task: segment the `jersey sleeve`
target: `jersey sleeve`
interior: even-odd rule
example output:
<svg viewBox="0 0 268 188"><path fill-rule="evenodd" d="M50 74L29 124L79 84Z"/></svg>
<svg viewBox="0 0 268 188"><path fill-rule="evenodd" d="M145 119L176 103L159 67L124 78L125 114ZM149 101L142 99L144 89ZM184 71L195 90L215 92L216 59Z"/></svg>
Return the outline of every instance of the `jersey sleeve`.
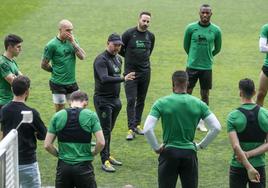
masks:
<svg viewBox="0 0 268 188"><path fill-rule="evenodd" d="M53 115L52 119L51 120L48 128L48 132L55 134L59 131L65 127L67 120L67 111L64 109L60 111Z"/></svg>
<svg viewBox="0 0 268 188"><path fill-rule="evenodd" d="M52 44L47 44L44 49L43 58L44 59L48 60L49 61L52 59L54 51L54 48Z"/></svg>
<svg viewBox="0 0 268 188"><path fill-rule="evenodd" d="M123 33L121 37L122 39L123 45L121 47L119 54L124 57L125 57L126 49L128 44L129 36L128 31L127 31Z"/></svg>
<svg viewBox="0 0 268 188"><path fill-rule="evenodd" d="M214 49L212 53L213 55L214 56L218 54L220 52L222 44L222 37L220 28L217 28L217 31L215 37L214 45Z"/></svg>
<svg viewBox="0 0 268 188"><path fill-rule="evenodd" d="M92 132L94 133L101 130L103 129L101 128L99 119L96 113L93 113L92 116Z"/></svg>
<svg viewBox="0 0 268 188"><path fill-rule="evenodd" d="M227 122L226 120L227 127L227 131L228 133L234 131L236 131L236 127L234 121L235 123L236 118L234 112L231 112L227 117Z"/></svg>
<svg viewBox="0 0 268 188"><path fill-rule="evenodd" d="M161 103L158 99L158 101L156 101L152 107L150 112L149 115L153 116L158 119L161 117L161 109L160 111L161 107Z"/></svg>
<svg viewBox="0 0 268 188"><path fill-rule="evenodd" d="M80 125L84 130L90 133L94 133L100 130L101 130L101 126L100 125L99 119L96 113L91 111L87 109L83 109L80 113L79 119Z"/></svg>
<svg viewBox="0 0 268 188"><path fill-rule="evenodd" d="M189 25L188 25L185 30L184 37L183 46L186 53L188 54L190 49L191 39L191 29Z"/></svg>
<svg viewBox="0 0 268 188"><path fill-rule="evenodd" d="M56 134L56 114L54 114L51 120L48 128L48 132L51 133Z"/></svg>
<svg viewBox="0 0 268 188"><path fill-rule="evenodd" d="M260 35L261 38L266 38L267 40L268 36L268 24L265 25L261 28Z"/></svg>
<svg viewBox="0 0 268 188"><path fill-rule="evenodd" d="M261 108L258 115L258 118L260 126L261 127L263 131L268 133L268 110L267 110L263 108Z"/></svg>
<svg viewBox="0 0 268 188"><path fill-rule="evenodd" d="M0 63L0 75L3 79L4 78L10 74L12 73L8 65L4 63Z"/></svg>
<svg viewBox="0 0 268 188"><path fill-rule="evenodd" d="M46 136L47 130L44 124L44 123L41 118L39 113L34 109L33 110L33 123L37 133L37 138L40 140L44 140Z"/></svg>
<svg viewBox="0 0 268 188"><path fill-rule="evenodd" d="M103 84L108 83L116 83L123 82L124 80L124 78L119 77L111 76L108 74L108 70L107 66L105 62L106 60L102 58L96 58L95 62L94 63L94 67L97 74L100 79L100 80Z"/></svg>
<svg viewBox="0 0 268 188"><path fill-rule="evenodd" d="M211 113L211 112L208 106L207 105L207 104L200 100L201 111L202 115L201 118L204 119L210 115Z"/></svg>
<svg viewBox="0 0 268 188"><path fill-rule="evenodd" d="M151 35L151 44L150 55L152 53L155 45L155 36L152 32Z"/></svg>

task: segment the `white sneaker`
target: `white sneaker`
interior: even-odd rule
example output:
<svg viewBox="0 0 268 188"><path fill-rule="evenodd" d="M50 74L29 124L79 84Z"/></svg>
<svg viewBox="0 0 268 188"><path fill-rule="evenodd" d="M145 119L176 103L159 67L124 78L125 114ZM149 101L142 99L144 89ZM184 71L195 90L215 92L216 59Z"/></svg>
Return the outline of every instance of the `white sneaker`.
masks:
<svg viewBox="0 0 268 188"><path fill-rule="evenodd" d="M202 132L207 132L208 131L206 127L205 128L205 124L203 120L200 120L199 125L198 123L197 130L198 130Z"/></svg>

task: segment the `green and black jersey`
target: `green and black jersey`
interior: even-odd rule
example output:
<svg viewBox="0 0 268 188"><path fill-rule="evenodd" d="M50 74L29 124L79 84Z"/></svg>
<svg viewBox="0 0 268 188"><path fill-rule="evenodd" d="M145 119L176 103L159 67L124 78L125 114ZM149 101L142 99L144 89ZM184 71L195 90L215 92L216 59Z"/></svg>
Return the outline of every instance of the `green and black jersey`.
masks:
<svg viewBox="0 0 268 188"><path fill-rule="evenodd" d="M13 60L11 60L6 57L2 55L0 57L0 105L4 105L11 101L13 99L13 95L10 84L4 78L10 74L13 74L17 76L19 73L18 67L15 61Z"/></svg>
<svg viewBox="0 0 268 188"><path fill-rule="evenodd" d="M121 55L126 58L125 59L125 69L124 73L126 74L130 72L146 72L150 71L150 56L153 50L155 41L155 37L154 34L147 30L148 31L142 32L138 31L137 27L135 27L127 30L122 36L122 40L124 44L121 49L120 54Z"/></svg>
<svg viewBox="0 0 268 188"><path fill-rule="evenodd" d="M268 39L268 24L265 24L261 29L260 36L261 38L265 38ZM268 67L268 53L266 53L266 58L264 60L264 66Z"/></svg>
<svg viewBox="0 0 268 188"><path fill-rule="evenodd" d="M62 41L58 38L56 37L49 41L44 50L43 59L45 59L49 61L51 61L52 71L51 82L61 85L68 85L73 84L76 82L75 75L75 69L76 59L75 50L72 44L68 40Z"/></svg>
<svg viewBox="0 0 268 188"><path fill-rule="evenodd" d="M211 112L206 104L199 99L191 95L187 94L178 94L174 93L170 95L159 99L154 103L154 104L151 110L150 114L158 119L161 118L163 134L163 142L166 147L173 147L183 149L191 149L196 151L196 147L194 143L194 139L196 128L200 120L200 119L204 119L211 114Z"/></svg>
<svg viewBox="0 0 268 188"><path fill-rule="evenodd" d="M91 143L63 142L58 141L59 155L59 159L63 160L65 162L71 164L76 164L85 161L91 161L93 160L93 156L91 152ZM101 130L99 120L95 112L93 112L87 109L82 109L79 115L79 123L81 128L85 131L89 133L94 133L100 130ZM49 126L48 131L49 132L56 135L65 128L68 119L67 110L66 111L65 109L58 112L53 116ZM91 140L90 136L88 139Z"/></svg>
<svg viewBox="0 0 268 188"><path fill-rule="evenodd" d="M221 31L219 27L214 24L210 23L210 24L206 26L202 25L198 22L194 22L194 23L189 24L186 29L184 37L184 48L187 54L188 54L187 67L190 68L201 70L211 70L212 68L213 60L213 56L214 56L220 52L221 48L222 39L221 38Z"/></svg>
<svg viewBox="0 0 268 188"><path fill-rule="evenodd" d="M247 124L247 119L246 117L240 110L236 109L229 114L227 120L227 131L230 132L234 131L238 134L243 133L246 128ZM264 133L268 133L268 111L260 106L257 117L258 124L260 128ZM256 148L263 144L264 142L255 142L243 140L244 141L240 141L240 145L243 151L248 151ZM249 162L255 167L265 166L265 154L262 154L257 156L249 158ZM234 154L231 160L230 165L236 167L243 167L243 165L236 160L235 156ZM247 110L253 110L256 106L256 104L243 104L240 108ZM248 137L250 136L249 134Z"/></svg>

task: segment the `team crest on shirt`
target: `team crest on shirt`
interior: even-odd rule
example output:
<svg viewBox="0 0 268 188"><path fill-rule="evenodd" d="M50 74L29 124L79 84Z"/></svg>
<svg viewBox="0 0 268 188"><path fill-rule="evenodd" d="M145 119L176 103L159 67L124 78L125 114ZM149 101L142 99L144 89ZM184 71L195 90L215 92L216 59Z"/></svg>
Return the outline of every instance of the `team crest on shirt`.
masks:
<svg viewBox="0 0 268 188"><path fill-rule="evenodd" d="M71 54L71 51L69 50L64 49L63 54L64 52L64 56L67 56Z"/></svg>
<svg viewBox="0 0 268 188"><path fill-rule="evenodd" d="M138 40L136 40L136 47L139 48L145 48L145 44L144 41Z"/></svg>
<svg viewBox="0 0 268 188"><path fill-rule="evenodd" d="M105 119L107 116L106 112L102 112L101 115L101 117Z"/></svg>
<svg viewBox="0 0 268 188"><path fill-rule="evenodd" d="M115 65L113 65L113 68L115 73L119 73L120 71L119 67L118 67Z"/></svg>
<svg viewBox="0 0 268 188"><path fill-rule="evenodd" d="M201 44L207 44L207 40L206 36L202 35L198 35L198 43Z"/></svg>

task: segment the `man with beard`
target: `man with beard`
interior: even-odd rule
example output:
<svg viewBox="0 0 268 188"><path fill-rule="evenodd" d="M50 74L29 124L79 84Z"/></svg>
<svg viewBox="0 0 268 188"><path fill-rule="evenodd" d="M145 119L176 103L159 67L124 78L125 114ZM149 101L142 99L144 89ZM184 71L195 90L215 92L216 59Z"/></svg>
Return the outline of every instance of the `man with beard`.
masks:
<svg viewBox="0 0 268 188"><path fill-rule="evenodd" d="M187 65L186 70L189 76L189 82L187 90L187 93L191 94L194 88L197 81L199 80L200 88L200 93L202 101L209 105L209 91L212 87L212 71L213 57L219 53L221 49L221 33L220 28L216 25L210 22L210 20L212 13L210 5L205 4L201 5L199 13L200 17L200 21L189 24L186 29L184 37L184 49L188 56ZM203 121L200 121L198 128L202 131L207 131Z"/></svg>
<svg viewBox="0 0 268 188"><path fill-rule="evenodd" d="M147 12L141 12L139 16L138 25L125 31L122 36L123 45L121 49L120 53L125 59L125 65L124 76L130 72L135 72L135 80L129 81L125 83L125 90L127 101L128 133L126 139L129 140L133 140L135 137L135 133L143 135L142 128L140 125L145 102L146 96L150 81L151 70L150 67L150 57L154 47L155 39L155 35L148 30L151 19L151 13Z"/></svg>
<svg viewBox="0 0 268 188"><path fill-rule="evenodd" d="M105 146L101 153L102 169L107 172L115 172L113 165L122 165L122 163L114 158L110 155L110 151L111 133L115 125L116 120L119 113L121 109L120 92L120 83L125 81L127 83L135 78L135 72L131 72L127 74L123 77L120 76L121 72L121 65L122 61L118 54L122 45L122 41L120 35L113 33L108 37L107 46L106 50L97 56L94 62L94 76L95 82L94 105L97 113L102 127L105 140Z"/></svg>

